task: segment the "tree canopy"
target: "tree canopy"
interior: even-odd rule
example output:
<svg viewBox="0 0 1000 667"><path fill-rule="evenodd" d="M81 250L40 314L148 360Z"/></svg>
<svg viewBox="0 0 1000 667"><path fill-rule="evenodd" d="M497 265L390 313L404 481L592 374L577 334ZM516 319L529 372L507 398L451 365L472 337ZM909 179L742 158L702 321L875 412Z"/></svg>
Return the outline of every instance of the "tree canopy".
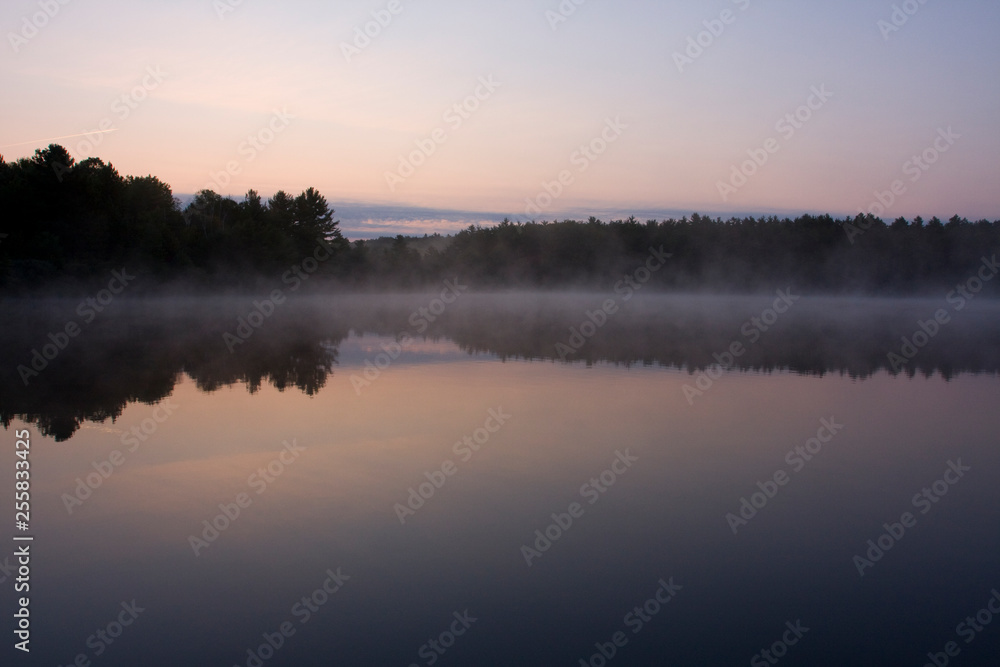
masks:
<svg viewBox="0 0 1000 667"><path fill-rule="evenodd" d="M956 215L947 220L897 217L889 223L868 214L838 220L828 215L713 219L696 214L676 219L638 221L634 219L515 223L507 219L495 226L470 227L452 237L431 239L432 243L405 237L348 243L325 197L311 186L296 196L280 190L267 199L251 188L240 201L203 189L183 209L167 184L152 176L124 176L97 157L76 162L62 146L51 145L11 164L0 158L0 206L4 212L0 241L0 284L28 289L54 281L99 276L124 264L164 280L183 278L224 286L281 273L312 255L320 241L334 251L317 272L318 277L350 286L418 287L457 277L480 288L541 287L549 288L580 287L610 288L642 266L654 248L672 255L668 263L648 277L649 285L667 289L749 291L794 285L799 289L821 292L900 294L948 287L973 275L983 259L1000 250L1000 222L969 221Z"/></svg>

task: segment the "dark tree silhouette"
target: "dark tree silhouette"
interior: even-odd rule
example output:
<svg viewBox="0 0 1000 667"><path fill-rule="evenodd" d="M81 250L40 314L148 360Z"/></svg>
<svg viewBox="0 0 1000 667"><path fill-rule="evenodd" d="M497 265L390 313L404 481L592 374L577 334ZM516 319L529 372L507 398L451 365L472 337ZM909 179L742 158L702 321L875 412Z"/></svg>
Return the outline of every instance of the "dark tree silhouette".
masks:
<svg viewBox="0 0 1000 667"><path fill-rule="evenodd" d="M951 289L977 272L983 259L1000 250L1000 223L953 216L947 221L897 218L888 224L868 213L839 220L827 215L816 216L713 219L697 213L677 219L638 221L634 216L621 220L514 222L507 219L493 227L470 227L450 238L435 238L430 245L406 236L351 244L343 236L326 198L311 186L296 196L280 190L266 201L253 189L239 202L208 189L200 191L182 212L168 185L153 176L125 177L96 157L76 163L64 147L52 145L12 164L0 160L0 206L5 213L0 246L0 283L13 290L102 276L123 263L163 279L184 278L219 286L251 283L280 274L313 254L319 242L333 249L335 257L323 261L310 287L331 280L351 286L418 287L457 277L483 288L581 286L611 290L645 263L652 247L673 255L669 262L643 281L650 289L752 291L791 286L813 292L899 294ZM997 293L998 280L987 282L984 293Z"/></svg>

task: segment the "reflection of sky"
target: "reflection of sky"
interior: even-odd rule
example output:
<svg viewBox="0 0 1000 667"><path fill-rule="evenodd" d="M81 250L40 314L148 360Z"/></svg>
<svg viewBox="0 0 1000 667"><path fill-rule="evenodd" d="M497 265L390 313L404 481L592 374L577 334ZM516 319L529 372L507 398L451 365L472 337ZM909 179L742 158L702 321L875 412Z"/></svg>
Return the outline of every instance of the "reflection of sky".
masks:
<svg viewBox="0 0 1000 667"><path fill-rule="evenodd" d="M798 655L808 664L865 664L854 657L889 648L916 665L931 637L947 638L957 619L978 608L994 582L1000 457L995 450L997 380L965 376L949 382L876 376L863 382L792 375L726 374L690 407L680 391L690 375L664 370L449 358L448 344L427 344L418 354L448 362L393 364L358 397L349 380L357 365L336 366L326 388L314 397L266 386L252 396L239 385L204 395L185 379L169 398L177 411L70 517L59 497L119 445L119 434L88 428L61 445L34 437L38 656L64 665L123 600L135 599L148 610L98 664L236 664L261 634L290 619L291 604L323 583L325 569L341 567L353 579L290 641L273 664L410 664L426 639L444 630L452 612L467 609L481 620L448 659L448 664L572 664L620 628L623 614L655 592L657 578L674 576L685 587L668 610L632 641L622 664L737 664L771 642L786 620L801 618L816 632ZM975 469L862 581L850 560L885 522L910 508L910 496L940 476L948 459L959 457ZM722 518L784 463L785 453L814 434L822 417L836 417L846 428L736 537ZM604 470L625 447L640 460L529 570L518 548L579 496L580 485ZM243 490L254 502L200 557L194 558L186 537ZM450 458L459 471L402 527L392 508ZM307 450L259 496L248 487L248 478L293 438ZM467 462L455 455L452 444L484 424L489 408L501 408L513 417ZM152 406L132 403L112 428L129 429L151 415ZM360 352L373 339L350 339ZM995 647L985 636L974 649ZM875 624L880 633L853 632ZM9 478L9 456L0 469Z"/></svg>
<svg viewBox="0 0 1000 667"><path fill-rule="evenodd" d="M425 338L411 331L407 334L412 336L406 346L400 345L398 350L393 346L399 342L396 338L372 335L352 335L340 342L337 348L338 352L337 357L338 364L334 368L335 374L339 369L348 370L355 366L364 367L366 360L376 364L376 357L383 355L390 356L387 347L392 354L391 363L395 366L417 364L464 361L470 359L470 354L464 351L455 343L447 339L434 340ZM486 359L494 358L492 354L480 353L476 357ZM385 357L380 357L379 364L385 363Z"/></svg>

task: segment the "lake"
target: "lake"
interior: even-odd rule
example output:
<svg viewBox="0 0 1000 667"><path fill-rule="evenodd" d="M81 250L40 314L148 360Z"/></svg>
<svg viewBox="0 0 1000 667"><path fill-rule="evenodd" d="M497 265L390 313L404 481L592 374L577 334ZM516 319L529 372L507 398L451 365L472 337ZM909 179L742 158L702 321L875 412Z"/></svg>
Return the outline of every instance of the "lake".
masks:
<svg viewBox="0 0 1000 667"><path fill-rule="evenodd" d="M5 447L0 473L13 486L17 439L30 435L31 523L6 552L4 589L11 592L15 548L30 543L30 664L156 665L754 665L986 665L1000 653L1000 379L1000 303L939 298L898 300L803 297L789 287L764 296L585 293L471 293L458 284L428 294L311 296L273 302L261 294L120 300L97 312L78 300L5 300L0 375ZM15 629L14 603L4 603L8 639Z"/></svg>

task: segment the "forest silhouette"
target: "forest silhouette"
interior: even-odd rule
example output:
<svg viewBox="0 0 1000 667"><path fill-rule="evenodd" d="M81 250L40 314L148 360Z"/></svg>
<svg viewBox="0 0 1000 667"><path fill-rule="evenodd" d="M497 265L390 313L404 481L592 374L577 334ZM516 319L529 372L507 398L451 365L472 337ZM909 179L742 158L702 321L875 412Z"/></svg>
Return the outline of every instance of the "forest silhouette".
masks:
<svg viewBox="0 0 1000 667"><path fill-rule="evenodd" d="M0 157L0 205L5 214L0 247L0 283L8 294L93 282L124 266L143 275L145 287L187 281L199 286L226 288L251 286L303 262L321 241L333 256L320 264L310 285L325 284L350 288L420 288L457 275L477 288L607 288L642 264L654 247L672 255L668 265L651 277L650 285L670 290L767 291L790 284L808 292L894 295L924 293L963 282L985 257L1000 249L1000 221L969 221L956 215L948 221L898 218L888 223L868 213L838 220L828 215L712 219L696 214L678 219L640 221L635 219L513 223L507 220L493 227L471 227L440 244L427 244L419 251L402 235L385 244L345 240L326 198L311 187L294 196L280 190L267 200L251 189L240 201L203 189L183 209L167 184L153 176L124 176L97 157L76 162L63 147L55 144L9 164ZM986 292L996 294L997 284L988 284Z"/></svg>

